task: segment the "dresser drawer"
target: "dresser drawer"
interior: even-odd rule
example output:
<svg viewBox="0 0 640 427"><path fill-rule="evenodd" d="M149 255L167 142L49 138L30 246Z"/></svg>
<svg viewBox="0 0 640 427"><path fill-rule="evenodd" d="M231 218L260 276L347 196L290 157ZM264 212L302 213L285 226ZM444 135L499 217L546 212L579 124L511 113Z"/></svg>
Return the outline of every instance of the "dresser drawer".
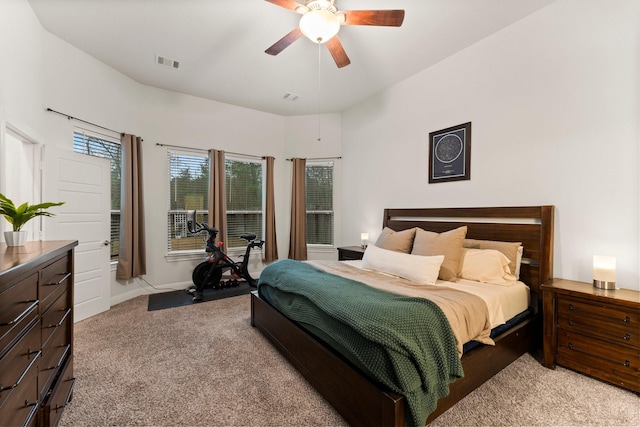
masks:
<svg viewBox="0 0 640 427"><path fill-rule="evenodd" d="M42 394L45 394L55 377L58 373L60 368L67 359L71 349L71 338L69 334L70 316L66 316L59 327L56 327L46 343L43 344L41 361L39 365L39 385Z"/></svg>
<svg viewBox="0 0 640 427"><path fill-rule="evenodd" d="M69 303L67 290L64 288L62 295L58 297L48 310L42 315L42 320L41 324L42 330L42 343L46 344L55 331L62 326L67 317L71 316L72 310Z"/></svg>
<svg viewBox="0 0 640 427"><path fill-rule="evenodd" d="M73 376L73 356L70 356L67 360L56 383L47 399L44 403L43 410L44 425L56 425L64 409L70 402L72 398L75 379Z"/></svg>
<svg viewBox="0 0 640 427"><path fill-rule="evenodd" d="M40 330L38 322L33 322L30 329L25 336L0 359L0 405L4 406L8 400L13 399L16 393L21 394L24 387L29 387L28 383L33 375L37 376L37 364L39 363L40 349ZM37 387L34 382L32 389L35 393L35 398L28 400L31 401L37 400Z"/></svg>
<svg viewBox="0 0 640 427"><path fill-rule="evenodd" d="M38 425L38 411L39 405L37 389L37 371L34 367L26 372L19 386L11 390L8 397L0 407L0 425L5 426L23 426L34 427Z"/></svg>
<svg viewBox="0 0 640 427"><path fill-rule="evenodd" d="M585 302L580 299L558 296L558 327L608 339L624 345L630 345L640 349L640 314L636 311L602 303Z"/></svg>
<svg viewBox="0 0 640 427"><path fill-rule="evenodd" d="M557 362L562 365L630 389L640 392L640 349L622 345L614 345L595 338L558 328Z"/></svg>
<svg viewBox="0 0 640 427"><path fill-rule="evenodd" d="M37 296L38 284L38 274L32 275L0 293L0 357L4 354L17 339L25 329L38 315L38 300Z"/></svg>
<svg viewBox="0 0 640 427"><path fill-rule="evenodd" d="M47 300L51 295L67 287L71 280L71 268L68 257L65 256L50 264L42 269L42 275L39 287L39 298L42 309L45 309L54 300Z"/></svg>

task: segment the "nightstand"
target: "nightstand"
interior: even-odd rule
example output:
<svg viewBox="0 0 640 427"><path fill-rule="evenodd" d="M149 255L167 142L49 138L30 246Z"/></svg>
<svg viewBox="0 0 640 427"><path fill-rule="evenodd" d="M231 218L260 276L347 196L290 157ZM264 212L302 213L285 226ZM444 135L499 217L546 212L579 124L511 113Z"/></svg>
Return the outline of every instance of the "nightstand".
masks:
<svg viewBox="0 0 640 427"><path fill-rule="evenodd" d="M640 393L640 292L626 289L607 290L595 288L592 284L561 279L554 279L542 285L543 301L544 357L544 366L553 369L558 365L566 367Z"/></svg>
<svg viewBox="0 0 640 427"><path fill-rule="evenodd" d="M338 261L351 260L361 260L364 254L365 249L360 246L349 246L345 247L338 247Z"/></svg>

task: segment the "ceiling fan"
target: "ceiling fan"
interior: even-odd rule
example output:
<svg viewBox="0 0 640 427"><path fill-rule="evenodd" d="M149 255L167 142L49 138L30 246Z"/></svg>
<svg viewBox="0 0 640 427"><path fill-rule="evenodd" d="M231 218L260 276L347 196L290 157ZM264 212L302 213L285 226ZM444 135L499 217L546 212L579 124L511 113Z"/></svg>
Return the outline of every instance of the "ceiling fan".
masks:
<svg viewBox="0 0 640 427"><path fill-rule="evenodd" d="M303 5L293 0L265 0L271 3L301 14L299 26L294 29L266 50L267 54L276 55L304 35L317 44L326 43L329 50L339 69L351 63L337 35L341 25L393 26L398 27L402 25L404 18L405 10L354 10L340 11L334 4L334 0L307 0Z"/></svg>

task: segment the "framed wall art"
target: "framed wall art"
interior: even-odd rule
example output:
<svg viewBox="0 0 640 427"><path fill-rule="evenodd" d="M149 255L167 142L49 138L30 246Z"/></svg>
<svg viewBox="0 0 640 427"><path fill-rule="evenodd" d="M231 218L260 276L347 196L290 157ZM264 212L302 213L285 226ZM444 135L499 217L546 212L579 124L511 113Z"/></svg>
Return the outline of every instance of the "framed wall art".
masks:
<svg viewBox="0 0 640 427"><path fill-rule="evenodd" d="M471 122L429 133L429 183L435 183L451 181L470 180L471 131Z"/></svg>

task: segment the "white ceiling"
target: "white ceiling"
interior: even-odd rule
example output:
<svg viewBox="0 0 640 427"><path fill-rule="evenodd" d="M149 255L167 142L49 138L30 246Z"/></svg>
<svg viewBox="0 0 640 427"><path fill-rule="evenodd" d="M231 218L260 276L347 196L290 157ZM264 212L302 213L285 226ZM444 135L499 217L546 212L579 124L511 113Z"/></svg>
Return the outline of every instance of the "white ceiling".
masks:
<svg viewBox="0 0 640 427"><path fill-rule="evenodd" d="M28 0L42 24L50 32L142 84L286 116L321 113L339 112L463 49L556 0L335 0L339 10L380 9L405 9L405 20L401 27L342 26L339 36L352 64L338 70L325 45L319 46L303 37L276 56L267 55L263 51L297 26L300 15L263 0ZM155 64L156 54L177 60L182 64L178 71ZM300 95L296 101L283 100L285 92Z"/></svg>

